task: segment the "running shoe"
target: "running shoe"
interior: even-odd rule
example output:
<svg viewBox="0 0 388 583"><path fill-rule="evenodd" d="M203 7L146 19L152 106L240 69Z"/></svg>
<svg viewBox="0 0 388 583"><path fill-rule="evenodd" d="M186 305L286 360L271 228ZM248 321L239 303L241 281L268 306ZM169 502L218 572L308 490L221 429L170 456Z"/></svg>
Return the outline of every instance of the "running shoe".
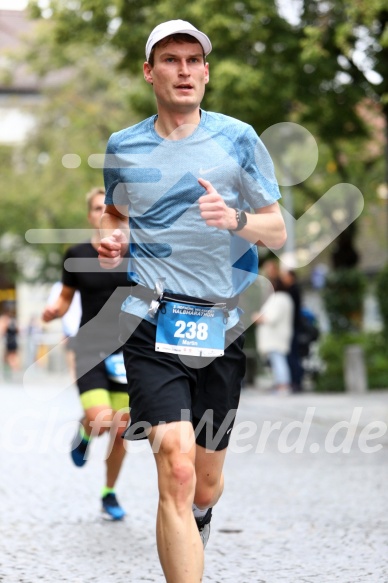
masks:
<svg viewBox="0 0 388 583"><path fill-rule="evenodd" d="M212 508L209 508L205 515L201 518L195 518L196 522L202 542L205 549L210 535L210 524L212 516Z"/></svg>
<svg viewBox="0 0 388 583"><path fill-rule="evenodd" d="M102 498L102 515L103 519L107 520L116 521L121 520L125 517L126 513L122 507L120 506L114 493L109 493Z"/></svg>
<svg viewBox="0 0 388 583"><path fill-rule="evenodd" d="M87 441L82 438L81 437L80 433L78 428L77 431L72 441L70 454L74 463L77 467L82 467L86 462L88 458L88 454L87 452L90 441L91 440Z"/></svg>

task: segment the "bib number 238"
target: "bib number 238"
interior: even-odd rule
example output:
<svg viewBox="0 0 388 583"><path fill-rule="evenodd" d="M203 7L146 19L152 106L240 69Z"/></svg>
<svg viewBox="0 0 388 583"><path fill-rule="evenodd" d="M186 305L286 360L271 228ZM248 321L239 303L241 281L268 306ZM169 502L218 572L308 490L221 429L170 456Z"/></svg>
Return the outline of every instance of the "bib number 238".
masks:
<svg viewBox="0 0 388 583"><path fill-rule="evenodd" d="M193 339L202 340L207 340L208 336L208 324L204 322L199 323L191 321L186 322L183 320L179 320L174 324L177 328L176 332L174 333L174 337L184 339L195 340Z"/></svg>
<svg viewBox="0 0 388 583"><path fill-rule="evenodd" d="M155 349L157 351L198 356L222 356L224 352L225 325L223 321L224 315L220 309L173 302L168 302L163 306L163 311L159 311Z"/></svg>

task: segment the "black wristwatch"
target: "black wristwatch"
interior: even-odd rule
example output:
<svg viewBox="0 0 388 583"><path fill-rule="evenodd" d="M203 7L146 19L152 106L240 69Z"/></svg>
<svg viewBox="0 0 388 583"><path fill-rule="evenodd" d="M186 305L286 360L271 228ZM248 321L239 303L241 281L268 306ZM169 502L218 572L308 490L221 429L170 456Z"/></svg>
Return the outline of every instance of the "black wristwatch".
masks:
<svg viewBox="0 0 388 583"><path fill-rule="evenodd" d="M230 232L234 232L242 230L246 225L247 223L247 216L245 212L245 211L239 209L235 209L236 215L237 226L235 229L231 229Z"/></svg>

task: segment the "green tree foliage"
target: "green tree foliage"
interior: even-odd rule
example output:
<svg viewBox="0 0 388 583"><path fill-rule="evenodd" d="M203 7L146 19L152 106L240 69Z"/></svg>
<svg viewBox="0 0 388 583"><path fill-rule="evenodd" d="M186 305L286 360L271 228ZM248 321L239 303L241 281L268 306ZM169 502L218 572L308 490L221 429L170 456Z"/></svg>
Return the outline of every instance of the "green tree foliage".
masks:
<svg viewBox="0 0 388 583"><path fill-rule="evenodd" d="M317 126L319 137L329 144L333 137L344 137L362 132L363 125L354 107L365 96L385 103L387 99L388 37L386 4L384 0L361 0L356 3L345 3L341 0L304 0L297 21L292 25L280 15L274 0L247 0L243 2L212 0L203 0L184 4L175 0L161 0L156 3L145 0L79 0L75 2L52 0L50 4L53 24L52 42L60 47L75 40L96 46L109 42L122 52L120 67L138 75L144 58L144 43L152 27L164 20L182 18L204 28L212 40L214 47L209 59L214 82L209 88L207 103L210 107L244 119L260 131L292 114L299 120ZM42 14L37 1L30 2L32 13L36 16ZM371 69L381 76L381 84L375 85L371 80Z"/></svg>
<svg viewBox="0 0 388 583"><path fill-rule="evenodd" d="M344 355L347 348L352 345L357 345L362 348L364 354L367 373L367 382L369 389L386 389L388 385L387 360L387 350L386 339L381 333L359 333L351 332L338 335L333 333L326 335L319 348L320 357L324 363L324 369L317 377L315 386L315 390L325 392L331 391L336 392L345 390L344 373Z"/></svg>
<svg viewBox="0 0 388 583"><path fill-rule="evenodd" d="M364 102L366 108L375 103L377 107L388 118L388 87L388 12L385 0L363 0L348 3L341 0L331 0L327 2L312 0L304 0L304 9L298 29L301 34L301 50L298 70L300 88L307 91L306 98L300 92L297 99L305 105L301 119L316 125L319 136L331 146L336 164L343 179L348 180L351 173L348 160L342 155L344 141L364 133L367 114L360 115L359 105Z"/></svg>
<svg viewBox="0 0 388 583"><path fill-rule="evenodd" d="M103 185L102 169L90 167L88 160L91 154L104 154L108 137L119 127L124 127L133 123L128 104L128 80L126 75L114 72L117 66L117 53L106 46L94 48L70 45L62 49L62 56L66 58L67 68L59 71L57 83L52 82L43 93L43 102L37 111L36 126L23 147L14 149L2 147L0 158L5 161L0 189L3 211L0 215L0 231L17 234L22 238L29 229L68 229L87 228L85 194L94 186ZM35 250L44 254L42 266L37 275L45 279L56 279L64 247L57 244L27 246L28 251ZM14 240L15 252L20 246L20 241ZM69 155L74 167L70 167L66 159ZM29 257L26 252L21 258L22 263ZM49 64L48 55L43 52L42 56ZM41 65L35 54L33 63Z"/></svg>
<svg viewBox="0 0 388 583"><path fill-rule="evenodd" d="M366 290L367 284L366 278L362 272L356 268L351 269L347 268L343 268L332 272L328 275L326 285L323 291L323 297L325 306L329 319L332 332L338 334L360 330L362 322L363 302Z"/></svg>
<svg viewBox="0 0 388 583"><path fill-rule="evenodd" d="M213 0L185 4L174 0L163 0L156 3L144 0L134 1L126 0L107 3L100 0L81 0L75 3L59 1L51 2L53 28L51 36L52 45L63 46L74 41L96 46L108 43L117 48L122 54L120 67L134 75L140 75L145 57L144 50L145 42L151 29L162 21L177 18L186 19L201 28L206 21L206 31L212 40L214 47L209 59L214 82L208 88L205 107L240 117L262 131L272 124L283 120L289 109L289 100L294 90L294 65L297 54L298 39L287 22L279 16L273 0L251 0L247 2L236 2ZM155 111L148 87L144 83L137 88L141 96L137 100L139 115L147 115ZM35 17L42 14L37 2L33 2L31 11Z"/></svg>
<svg viewBox="0 0 388 583"><path fill-rule="evenodd" d="M385 337L385 340L388 340L388 265L386 265L381 271L378 276L376 284L376 293L379 305L381 315L383 322L383 333ZM388 353L388 346L387 351Z"/></svg>

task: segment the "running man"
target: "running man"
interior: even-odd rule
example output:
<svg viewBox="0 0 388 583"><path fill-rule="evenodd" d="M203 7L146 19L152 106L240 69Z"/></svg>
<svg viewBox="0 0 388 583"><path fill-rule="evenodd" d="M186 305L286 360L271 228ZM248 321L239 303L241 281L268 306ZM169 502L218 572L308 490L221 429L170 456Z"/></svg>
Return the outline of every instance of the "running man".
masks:
<svg viewBox="0 0 388 583"><path fill-rule="evenodd" d="M166 581L170 583L197 583L202 580L204 561L203 549L209 535L212 509L220 497L224 486L223 466L245 371L242 325L239 321L238 297L257 277L257 243L273 248L282 247L286 237L284 224L277 201L280 196L269 155L251 126L221 114L204 111L200 106L209 77L209 64L205 61L212 48L208 37L188 22L173 20L159 25L151 33L146 44L146 61L143 67L145 81L152 86L156 98L157 114L136 125L113 134L108 142L105 166L106 208L101 221L100 264L109 270L120 264L130 242L128 274L132 289L121 314L121 340L126 341L124 353L131 403L131 424L125 435L129 440L147 435L154 453L158 475L159 499L157 518L157 546Z"/></svg>
<svg viewBox="0 0 388 583"><path fill-rule="evenodd" d="M120 370L120 362L123 369L122 353L117 340L117 328L121 303L128 293L125 289L127 278L125 271L115 270L108 272L99 266L97 249L100 243L99 225L105 206L104 202L105 192L104 188L94 188L87 194L88 220L93 230L91 241L71 247L66 251L62 279L62 288L56 301L45 308L42 318L45 322L65 316L70 306L77 289L80 293L82 309L80 328L75 340L76 368L76 378L84 414L72 444L71 457L76 466L81 467L87 462L91 439L108 431L110 435L106 460L106 482L101 494L102 502L102 517L108 520L120 520L124 518L125 512L118 502L115 492L115 484L121 468L126 451L122 434L129 420L128 389L124 370Z"/></svg>

